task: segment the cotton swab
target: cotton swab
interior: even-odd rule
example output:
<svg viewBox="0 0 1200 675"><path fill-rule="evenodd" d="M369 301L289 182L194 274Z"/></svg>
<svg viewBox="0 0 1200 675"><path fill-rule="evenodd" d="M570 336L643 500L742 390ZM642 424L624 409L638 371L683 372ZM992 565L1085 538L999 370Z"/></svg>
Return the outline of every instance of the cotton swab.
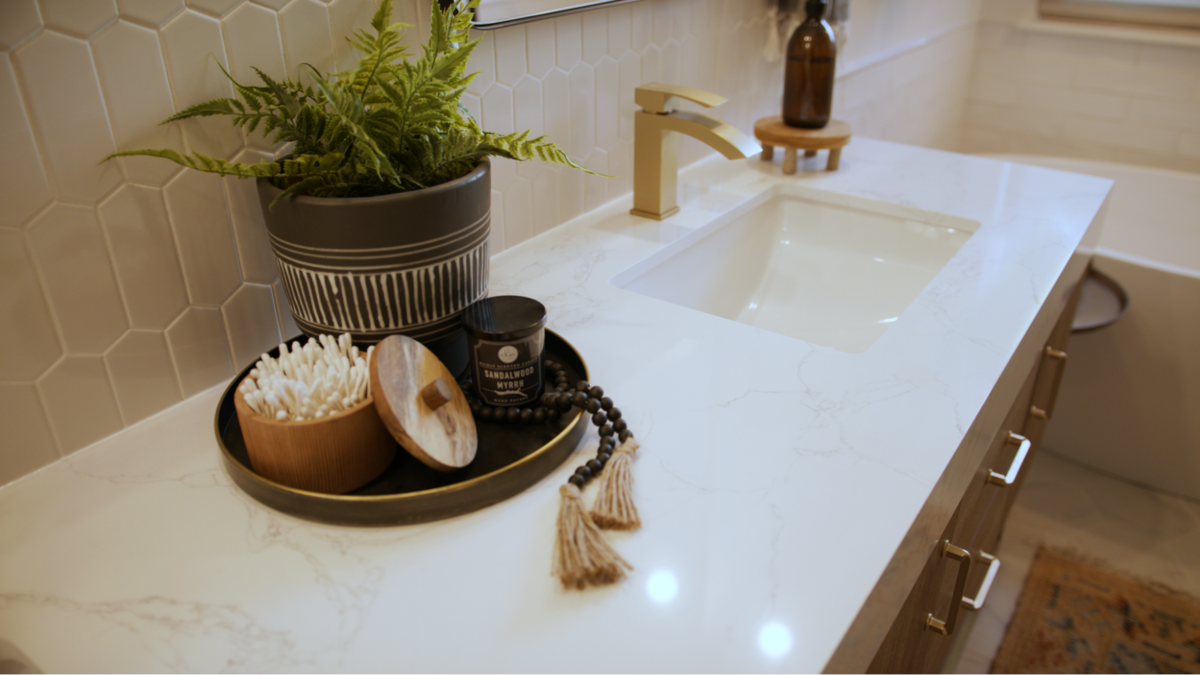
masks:
<svg viewBox="0 0 1200 675"><path fill-rule="evenodd" d="M298 421L324 418L356 406L371 395L368 365L373 354L373 345L364 353L352 345L350 333L339 336L321 335L301 345L299 341L281 344L277 360L264 353L239 388L247 404L258 414L269 419Z"/></svg>

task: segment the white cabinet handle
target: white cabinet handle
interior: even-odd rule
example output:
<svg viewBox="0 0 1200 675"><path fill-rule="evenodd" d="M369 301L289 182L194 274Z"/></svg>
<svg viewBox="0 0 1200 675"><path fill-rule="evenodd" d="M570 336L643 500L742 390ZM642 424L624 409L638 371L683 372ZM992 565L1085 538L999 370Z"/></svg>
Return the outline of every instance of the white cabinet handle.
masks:
<svg viewBox="0 0 1200 675"><path fill-rule="evenodd" d="M1006 443L1019 446L1016 454L1006 474L999 473L994 470L989 471L987 483L1007 488L1015 483L1025 460L1031 448L1031 442L1025 437L1009 431Z"/></svg>
<svg viewBox="0 0 1200 675"><path fill-rule="evenodd" d="M998 558L981 550L979 553L981 560L988 563L988 568L979 589L972 599L964 595L962 598L962 607L966 609L976 611L981 609L986 601L988 594L1000 567L1000 562Z"/></svg>
<svg viewBox="0 0 1200 675"><path fill-rule="evenodd" d="M960 562L953 598L962 598L971 566L971 556L968 551L953 545L947 540L942 541L942 557L947 557ZM927 615L924 628L945 636L952 635L956 626L962 602L953 602L950 607L949 614L945 621L938 619L931 613Z"/></svg>

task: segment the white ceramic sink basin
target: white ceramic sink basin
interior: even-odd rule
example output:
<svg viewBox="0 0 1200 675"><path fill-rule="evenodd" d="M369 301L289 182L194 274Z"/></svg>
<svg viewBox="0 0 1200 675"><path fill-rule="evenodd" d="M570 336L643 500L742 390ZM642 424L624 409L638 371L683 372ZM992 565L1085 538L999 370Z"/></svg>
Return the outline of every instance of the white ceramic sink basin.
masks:
<svg viewBox="0 0 1200 675"><path fill-rule="evenodd" d="M980 226L977 221L888 203L796 186L780 186L687 235L610 279L612 285L671 303L849 353L863 353L880 338Z"/></svg>

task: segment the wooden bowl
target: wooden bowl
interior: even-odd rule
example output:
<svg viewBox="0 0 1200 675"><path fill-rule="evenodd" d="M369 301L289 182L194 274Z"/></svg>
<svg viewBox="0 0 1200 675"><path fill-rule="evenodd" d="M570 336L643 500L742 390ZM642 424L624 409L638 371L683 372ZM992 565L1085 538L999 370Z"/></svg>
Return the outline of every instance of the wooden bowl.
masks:
<svg viewBox="0 0 1200 675"><path fill-rule="evenodd" d="M255 413L238 390L235 395L234 403L252 468L258 474L267 479L292 488L325 494L343 494L363 486L383 473L394 459L397 445L378 414L372 396L346 411L320 419L299 421L276 421Z"/></svg>

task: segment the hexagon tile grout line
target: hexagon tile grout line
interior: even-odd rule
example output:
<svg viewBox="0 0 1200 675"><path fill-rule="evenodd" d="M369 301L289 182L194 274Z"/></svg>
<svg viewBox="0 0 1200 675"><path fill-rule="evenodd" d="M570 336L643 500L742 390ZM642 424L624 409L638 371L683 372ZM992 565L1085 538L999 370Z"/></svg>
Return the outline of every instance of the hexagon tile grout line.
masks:
<svg viewBox="0 0 1200 675"><path fill-rule="evenodd" d="M184 11L191 11L204 16L218 20L218 21L232 12L238 6L245 3L241 2L232 2L228 8L222 12L216 12L196 4L191 0L186 0Z"/></svg>
<svg viewBox="0 0 1200 675"><path fill-rule="evenodd" d="M134 329L135 325L124 284L118 271L119 267L118 262L108 228L104 227L104 223L100 213L98 204L95 210L96 216L105 245L106 250L121 304L125 314L126 321L129 327L126 331ZM116 190L112 191L98 203L103 203L114 196L116 191L125 186L123 182ZM106 354L122 338L118 339L105 350Z"/></svg>
<svg viewBox="0 0 1200 675"><path fill-rule="evenodd" d="M185 401L189 398L184 388L183 381L183 376L180 370L179 359L171 340L167 336L168 331L180 321L190 309L190 306L180 311L167 325L163 330L164 340L166 343L168 355L170 356L171 363L181 400Z"/></svg>
<svg viewBox="0 0 1200 675"><path fill-rule="evenodd" d="M55 335L62 353L60 359L65 357L68 352L64 330L56 311L46 283L45 276L40 263L36 256L29 238L28 228L22 228L21 239L25 254L36 276L41 293L55 331ZM54 203L53 202L39 213L44 213L50 209ZM39 377L44 376L54 365L50 365Z"/></svg>
<svg viewBox="0 0 1200 675"><path fill-rule="evenodd" d="M161 403L156 400L152 407L158 408L150 413L136 419L130 419L137 412L126 409L138 407L121 395L121 390L118 386L118 378L114 371L114 361L123 342L134 337L138 334L152 333L157 335L162 342L162 346L167 348L168 358L170 354L164 331L130 328L122 337L115 341L104 354L102 359L112 387L118 410L121 416L123 425L127 427L146 419L183 400L180 383L172 360L171 367L171 378L174 388L179 395L179 399L173 402L169 402L163 407L158 407Z"/></svg>
<svg viewBox="0 0 1200 675"><path fill-rule="evenodd" d="M17 228L23 231L28 229L29 225L40 218L58 202L53 198L47 201L48 202L23 221Z"/></svg>
<svg viewBox="0 0 1200 675"><path fill-rule="evenodd" d="M48 174L49 160L41 136L36 119L29 105L30 98L24 75L14 62L12 68L13 79L16 84L21 106L25 114L31 134L34 147L40 160L43 174ZM26 219L22 225L23 229L49 209L59 197L54 181L50 180L48 175L44 175L50 194L50 199L43 207ZM16 56L16 51L47 31L41 28L21 42L19 46L15 46L9 50L10 60Z"/></svg>
<svg viewBox="0 0 1200 675"><path fill-rule="evenodd" d="M120 0L118 0L118 17L119 19L141 27L157 31L176 16L187 9L182 2L169 14L156 23L144 18L132 14L127 11L122 10Z"/></svg>
<svg viewBox="0 0 1200 675"><path fill-rule="evenodd" d="M29 85L26 81L26 67L17 67L25 63L24 52L34 46L37 42L31 41L18 52L12 52L14 63L14 75L33 134L35 145L38 149L48 181L53 198L64 203L79 204L64 197L61 183L66 181L70 178L79 179L79 176L65 176L60 173L64 170L64 166L54 160L55 154L47 141L47 131L44 124L35 113L34 101ZM89 42L53 30L45 29L38 33L38 39L44 39L50 35L83 45L87 54L87 67L91 69L89 84L94 83L100 98L100 112L103 116L103 123L110 151L115 149L115 141L113 137L108 111L103 98L104 94L100 87L94 56ZM123 172L117 168L118 184L123 178ZM99 199L94 199L89 206L98 203ZM43 98L43 105L50 103Z"/></svg>
<svg viewBox="0 0 1200 675"><path fill-rule="evenodd" d="M131 426L129 419L115 385L111 364L108 357L113 352L116 346L134 329L130 328L101 354L101 362L104 368L110 388L112 389L113 396L122 424L123 429Z"/></svg>
<svg viewBox="0 0 1200 675"><path fill-rule="evenodd" d="M67 357L65 352L52 364L32 383L37 400L50 432L55 444L55 448L60 458L65 458L69 453L65 451L63 442L50 414L49 407L44 394L40 385L41 380L51 371L64 361Z"/></svg>

